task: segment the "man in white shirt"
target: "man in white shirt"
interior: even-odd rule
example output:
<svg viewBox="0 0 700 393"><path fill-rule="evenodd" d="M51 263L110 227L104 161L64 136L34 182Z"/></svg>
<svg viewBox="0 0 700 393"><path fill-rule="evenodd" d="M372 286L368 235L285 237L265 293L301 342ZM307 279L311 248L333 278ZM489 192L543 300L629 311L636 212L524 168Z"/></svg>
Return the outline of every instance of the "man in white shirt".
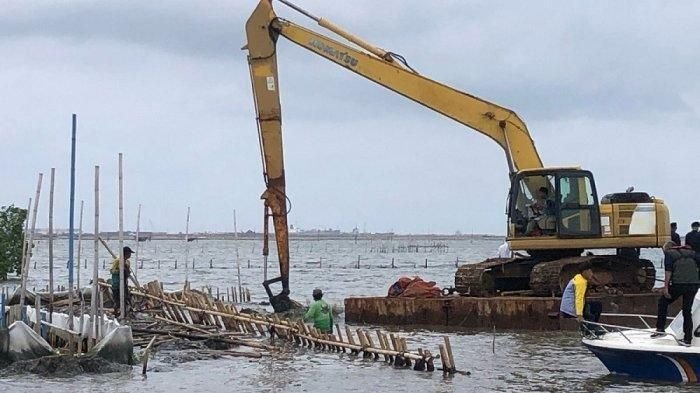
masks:
<svg viewBox="0 0 700 393"><path fill-rule="evenodd" d="M507 241L504 241L504 243L498 247L498 257L501 258L512 258L513 256Z"/></svg>

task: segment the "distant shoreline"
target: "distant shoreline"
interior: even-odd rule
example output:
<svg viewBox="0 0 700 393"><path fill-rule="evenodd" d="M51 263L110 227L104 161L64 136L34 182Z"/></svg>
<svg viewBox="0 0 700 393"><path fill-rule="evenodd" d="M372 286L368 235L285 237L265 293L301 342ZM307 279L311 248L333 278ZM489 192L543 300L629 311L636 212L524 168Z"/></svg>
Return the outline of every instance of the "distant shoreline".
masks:
<svg viewBox="0 0 700 393"><path fill-rule="evenodd" d="M380 240L390 241L395 240L430 240L434 241L441 240L501 240L505 237L501 235L477 234L455 234L451 235L443 234L420 234L366 233L360 234L329 232L306 232L302 233L289 233L290 240L312 241L317 240L359 240L357 241ZM139 233L140 241L159 240L167 240L182 241L186 239L184 233ZM235 233L228 232L226 233L197 233L189 234L190 241L203 240L235 240ZM238 238L242 240L261 240L263 237L262 233L247 232L239 233ZM118 233L108 232L99 234L104 240L118 240ZM124 232L125 241L134 241L136 237L135 232ZM35 234L35 239L39 240L48 239L48 234ZM92 240L94 236L90 233L83 233L82 240ZM55 235L54 239L68 239L68 234L63 233ZM274 237L274 233L269 236Z"/></svg>

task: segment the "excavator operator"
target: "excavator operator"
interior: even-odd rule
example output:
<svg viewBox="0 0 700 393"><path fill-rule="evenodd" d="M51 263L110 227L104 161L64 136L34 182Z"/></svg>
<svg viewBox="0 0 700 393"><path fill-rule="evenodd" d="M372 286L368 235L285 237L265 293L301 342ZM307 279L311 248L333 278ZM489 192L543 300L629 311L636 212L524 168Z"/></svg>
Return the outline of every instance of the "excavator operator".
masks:
<svg viewBox="0 0 700 393"><path fill-rule="evenodd" d="M544 235L547 230L551 229L551 221L554 219L555 213L554 201L549 198L549 189L543 186L538 189L535 198L530 206L531 216L527 226L526 235L529 236L539 236Z"/></svg>

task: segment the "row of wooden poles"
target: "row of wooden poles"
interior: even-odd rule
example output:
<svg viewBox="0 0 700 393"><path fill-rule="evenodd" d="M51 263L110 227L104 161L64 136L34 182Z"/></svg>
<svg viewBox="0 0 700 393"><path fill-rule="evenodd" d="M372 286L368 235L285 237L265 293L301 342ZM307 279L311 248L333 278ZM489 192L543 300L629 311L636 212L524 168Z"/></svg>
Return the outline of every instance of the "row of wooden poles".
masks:
<svg viewBox="0 0 700 393"><path fill-rule="evenodd" d="M148 264L144 265L145 260L142 259L135 264L140 269L161 269L161 264L168 269L176 269L181 265L177 259L160 259L150 260ZM459 267L460 259L456 258L454 264L450 263L430 264L427 257L420 264L426 269L429 267ZM236 267L226 263L219 265L215 263L212 257L204 264L210 269L235 269ZM391 257L391 265L386 266L395 269L401 266L405 267L409 266L418 267L418 262L402 261L400 262ZM358 255L357 260L350 265L346 264L335 264L336 267L351 267L357 269L362 268L362 256ZM319 257L318 262L312 261L306 262L314 264L317 263L319 268L330 267L330 258ZM197 269L198 266L194 257L191 262L184 261L184 265L185 269ZM104 270L107 266L107 260L102 259L102 267ZM255 266L250 263L250 258L245 266L249 269ZM83 263L85 270L88 266L88 260L84 258ZM36 269L36 261L34 261L34 269ZM80 277L78 277L78 284L80 284ZM369 264L364 267L371 268ZM75 265L79 267L80 263Z"/></svg>
<svg viewBox="0 0 700 393"><path fill-rule="evenodd" d="M77 260L77 280L79 288L80 278L81 244L84 203L80 203L77 256L75 259L73 246L74 234L75 171L76 149L77 115L73 113L72 117L70 183L69 239L68 278L69 297L72 305L74 283L73 278L74 259ZM25 222L22 255L20 308L25 304L27 281L29 274L34 237L36 233L36 224L43 179L43 173L39 173L35 195L34 199L30 198L27 208L27 217ZM124 248L124 216L123 153L118 153L118 231L119 247L118 254L110 252L113 258L119 258L120 294L121 315L125 315L125 301L124 297L126 284L123 248ZM109 249L103 239L99 238L100 206L100 166L96 165L94 169L94 234L93 239L94 245L92 282L98 282L99 243L103 244ZM50 298L49 307L49 316L53 310L53 296L54 282L53 278L54 246L53 208L54 200L55 168L51 168L48 223L49 294ZM135 261L135 272L138 268L141 205L139 205L137 216ZM96 310L97 286L93 286L91 310L91 315L93 322ZM186 243L189 237L189 222L190 210L188 206L185 239ZM235 209L234 212L234 230L237 240L238 236ZM240 263L238 265L239 275L238 280L239 288L241 287L240 270ZM188 260L189 247L185 248L185 260ZM238 247L236 245L236 259L238 264ZM69 312L69 317L72 316L72 308Z"/></svg>
<svg viewBox="0 0 700 393"><path fill-rule="evenodd" d="M357 329L354 333L348 325L344 330L336 323L334 333L324 333L299 321L293 321L281 318L277 314L265 315L246 314L239 312L236 306L187 289L183 290L179 296L163 292L161 286L155 281L144 286L142 291L134 290L131 295L144 298L153 305L161 304L162 316L154 317L161 321L166 321L174 325L207 334L210 332L196 326L215 326L221 330L239 332L264 337L280 337L300 345L325 351L344 352L376 359L382 358L398 367L412 367L420 371L435 371L434 359L441 359L442 371L446 373L456 373L456 369L449 339L446 335L443 344L439 344L440 355L433 355L430 351L420 348L416 351L409 351L405 338L376 330L376 344L370 333L364 329ZM143 331L148 334L158 333L153 331Z"/></svg>
<svg viewBox="0 0 700 393"><path fill-rule="evenodd" d="M30 269L34 237L36 233L36 226L43 179L43 173L39 173L34 200L30 197L27 209L27 217L25 222L21 264L21 278L20 311L25 304L27 283ZM69 241L68 272L69 303L73 305L74 291L73 273L74 259L74 216L77 115L73 113L72 118L70 179ZM123 153L118 153L118 202L119 248L118 252L120 285L120 315L125 315L125 288L126 282L124 256L124 217L123 196L124 192L123 177ZM54 236L53 217L55 174L55 168L51 168L49 198L48 227L49 291L49 301L48 308L50 319L53 311L54 285L53 275L54 249ZM99 244L105 242L99 237L100 207L100 166L96 165L94 169L94 234L93 239L94 245L92 283L98 283ZM84 205L81 200L78 238L77 261L80 262L82 227ZM93 285L91 300L91 319L94 323L97 310L97 286ZM138 246L141 206L139 205L137 218L136 247L135 258L138 262ZM73 308L69 307L69 329L73 329ZM77 263L78 283L80 280L80 263ZM189 207L188 209L187 226L189 226ZM113 252L112 257L118 257Z"/></svg>
<svg viewBox="0 0 700 393"><path fill-rule="evenodd" d="M43 178L43 173L39 173L34 201L30 198L27 210L28 214L31 208L31 219L27 218L24 231L25 237L23 244L22 255L20 306L22 311L26 297L27 279L29 274L34 236L36 232L36 225ZM72 114L70 184L69 239L68 274L69 303L73 305L73 258L75 180L76 139L77 125L77 114ZM54 236L53 223L54 190L55 178L55 168L51 168L49 199L49 213L48 217L49 235L49 303L48 308L50 319L53 311L53 291L54 287L53 272L53 240ZM123 233L123 155L119 152L118 159L119 245L119 255L122 262L124 260L123 249L124 238ZM100 199L99 188L99 166L95 166L95 179L94 198L95 221L94 233L99 235L99 203ZM93 282L98 282L99 243L98 236L94 236L94 253ZM93 286L91 310L91 319L94 323L97 309L97 285ZM120 280L122 315L124 315L124 286L125 280ZM70 306L68 310L69 330L73 330L73 310ZM120 263L120 277L124 277L124 263ZM83 206L81 202L81 209L80 232L82 232L82 216ZM78 248L77 260L80 261L80 248ZM31 229L28 226L31 221Z"/></svg>
<svg viewBox="0 0 700 393"><path fill-rule="evenodd" d="M448 266L453 266L451 265L442 264L434 265L429 265L429 259L425 257L423 266L426 270L431 266L435 267ZM361 263L362 259L360 255L358 255L356 262L353 266L357 269L361 269ZM397 268L395 259L396 258L392 257L390 268ZM454 267L458 267L460 262L459 257L457 257L454 264ZM418 263L413 261L413 267L416 268L418 267ZM319 260L319 267L323 266L322 265L322 260ZM408 262L403 262L405 266ZM408 263L410 266L410 261ZM371 266L367 266L368 268Z"/></svg>

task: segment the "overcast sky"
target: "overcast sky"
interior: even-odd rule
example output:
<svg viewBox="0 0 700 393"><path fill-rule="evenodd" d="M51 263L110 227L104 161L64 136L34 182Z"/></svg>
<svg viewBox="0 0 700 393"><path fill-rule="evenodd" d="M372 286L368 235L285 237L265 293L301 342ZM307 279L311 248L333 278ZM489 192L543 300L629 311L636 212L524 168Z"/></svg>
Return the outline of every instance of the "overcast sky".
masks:
<svg viewBox="0 0 700 393"><path fill-rule="evenodd" d="M56 227L67 227L71 113L78 113L78 199L86 200L86 229L92 229L94 164L102 167L102 229L117 228L117 154L124 152L126 226L134 229L138 204L143 204L142 230L184 231L187 205L192 207L191 231L231 231L235 207L241 229L261 229L263 180L244 44L244 23L257 2L253 0L209 1L0 1L0 180L0 204L26 205L35 188L38 172L45 174L38 227L46 227L49 168L56 167ZM526 121L546 166L579 165L595 172L599 193L622 191L630 185L665 199L683 232L700 214L697 201L700 104L700 52L698 48L700 3L692 1L664 2L616 1L565 2L368 0L339 1L295 0L299 4L380 46L401 54L423 75L511 108ZM365 80L281 39L278 46L288 192L293 205L289 222L303 228L326 227L409 233L505 233L504 205L509 180L503 152L493 141ZM278 2L277 13L300 24L308 23Z"/></svg>

